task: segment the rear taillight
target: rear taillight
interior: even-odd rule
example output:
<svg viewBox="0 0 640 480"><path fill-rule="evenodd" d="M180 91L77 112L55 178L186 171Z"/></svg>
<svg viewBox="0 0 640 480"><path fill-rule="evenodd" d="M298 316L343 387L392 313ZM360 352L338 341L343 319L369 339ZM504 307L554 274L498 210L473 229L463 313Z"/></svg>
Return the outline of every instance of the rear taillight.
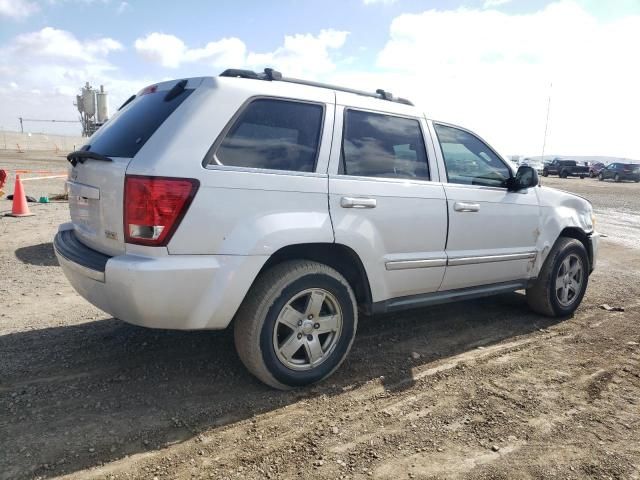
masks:
<svg viewBox="0 0 640 480"><path fill-rule="evenodd" d="M151 246L166 246L184 216L196 193L199 186L198 180L181 178L155 177L129 175L125 176L124 210L124 224L125 242L130 243Z"/></svg>

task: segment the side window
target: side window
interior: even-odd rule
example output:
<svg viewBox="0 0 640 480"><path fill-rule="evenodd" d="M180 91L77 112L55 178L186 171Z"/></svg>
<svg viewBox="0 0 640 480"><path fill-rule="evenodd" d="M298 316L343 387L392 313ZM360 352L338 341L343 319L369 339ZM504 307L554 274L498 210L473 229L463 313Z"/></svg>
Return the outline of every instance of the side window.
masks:
<svg viewBox="0 0 640 480"><path fill-rule="evenodd" d="M428 180L429 174L426 151L422 131L418 120L354 110L346 110L345 116L340 173L347 175L373 177L400 178Z"/></svg>
<svg viewBox="0 0 640 480"><path fill-rule="evenodd" d="M323 113L323 109L321 105L273 99L256 99L247 106L234 123L218 147L210 164L218 163L222 165L244 167L306 172L314 172L321 132Z"/></svg>
<svg viewBox="0 0 640 480"><path fill-rule="evenodd" d="M447 171L448 181L452 183L498 187L505 187L507 179L511 176L511 171L497 155L483 142L475 136L463 130L456 128L439 124L434 125L441 147Z"/></svg>

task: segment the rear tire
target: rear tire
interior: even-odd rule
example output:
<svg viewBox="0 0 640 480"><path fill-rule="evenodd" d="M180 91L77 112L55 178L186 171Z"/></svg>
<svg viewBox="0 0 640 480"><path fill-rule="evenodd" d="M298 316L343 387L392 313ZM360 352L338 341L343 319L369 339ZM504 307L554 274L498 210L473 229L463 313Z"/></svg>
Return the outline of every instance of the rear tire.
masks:
<svg viewBox="0 0 640 480"><path fill-rule="evenodd" d="M549 174L547 170L543 170L542 175L544 177L548 177Z"/></svg>
<svg viewBox="0 0 640 480"><path fill-rule="evenodd" d="M352 288L341 274L326 265L311 261L295 260L279 264L260 275L251 288L235 317L234 335L237 352L247 369L260 380L270 386L279 389L289 389L315 383L331 375L346 358L355 337L358 317L356 301Z"/></svg>
<svg viewBox="0 0 640 480"><path fill-rule="evenodd" d="M601 181L604 181L604 175L601 173L600 173L598 178L600 182Z"/></svg>
<svg viewBox="0 0 640 480"><path fill-rule="evenodd" d="M620 177L619 174L616 173L614 177L614 181L617 183L621 182L620 181Z"/></svg>
<svg viewBox="0 0 640 480"><path fill-rule="evenodd" d="M583 179L586 177L584 175L579 175L581 176L578 178Z"/></svg>
<svg viewBox="0 0 640 480"><path fill-rule="evenodd" d="M560 237L556 242L545 261L536 281L526 292L527 303L534 312L551 317L562 317L571 315L580 304L586 291L589 275L589 262L587 252L583 244L578 240L572 238Z"/></svg>

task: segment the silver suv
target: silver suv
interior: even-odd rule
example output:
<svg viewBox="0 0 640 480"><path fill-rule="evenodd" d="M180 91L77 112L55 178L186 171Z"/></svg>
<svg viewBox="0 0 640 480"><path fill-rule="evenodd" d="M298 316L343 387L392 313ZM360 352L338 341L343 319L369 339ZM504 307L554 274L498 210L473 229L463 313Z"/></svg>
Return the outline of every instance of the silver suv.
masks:
<svg viewBox="0 0 640 480"><path fill-rule="evenodd" d="M360 313L374 314L525 289L530 306L542 315L567 316L579 306L595 263L598 236L594 231L591 204L580 197L539 186L536 171L522 166L517 173L482 139L464 128L430 120L409 102L382 90L370 93L284 77L268 68L264 73L230 69L218 77L193 78L150 85L128 100L82 149L70 154L70 223L62 224L53 242L61 267L75 289L92 304L127 322L153 328L182 329L223 329L233 322L237 351L248 369L265 383L277 388L291 388L322 380L338 368L352 346Z"/></svg>

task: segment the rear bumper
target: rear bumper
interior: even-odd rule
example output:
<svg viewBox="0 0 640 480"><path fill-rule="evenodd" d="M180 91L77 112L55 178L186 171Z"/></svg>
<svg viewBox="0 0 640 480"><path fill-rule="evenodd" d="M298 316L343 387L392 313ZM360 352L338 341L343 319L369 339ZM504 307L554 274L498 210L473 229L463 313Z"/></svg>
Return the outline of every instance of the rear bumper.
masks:
<svg viewBox="0 0 640 480"><path fill-rule="evenodd" d="M62 226L54 240L54 248L60 265L65 275L78 293L92 304L113 316L129 323L152 328L181 329L223 329L229 324L258 272L267 260L267 256L191 255L169 255L161 257L146 257L128 254L112 257L106 256L87 247L77 240L71 226L67 224Z"/></svg>

